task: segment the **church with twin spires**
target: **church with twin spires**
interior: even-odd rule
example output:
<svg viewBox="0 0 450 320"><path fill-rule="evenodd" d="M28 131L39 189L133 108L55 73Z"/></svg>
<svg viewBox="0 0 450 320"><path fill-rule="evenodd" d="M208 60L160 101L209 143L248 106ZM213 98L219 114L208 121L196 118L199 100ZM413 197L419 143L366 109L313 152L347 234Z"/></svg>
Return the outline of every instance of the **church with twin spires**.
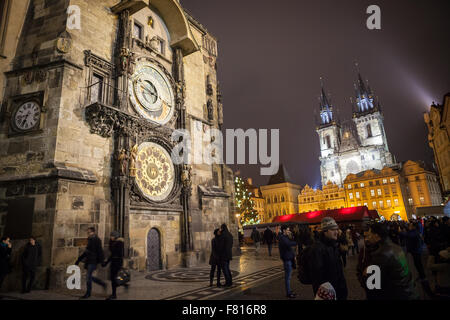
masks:
<svg viewBox="0 0 450 320"><path fill-rule="evenodd" d="M351 120L340 121L339 116L326 93L323 84L319 99L320 105L320 111L316 121L316 129L320 142L321 182L324 187L328 181L342 186L347 175L353 174L372 169L378 169L395 164L395 159L389 150L383 120L383 116L380 103L370 87L368 81L365 84L359 72L358 79L354 85L355 91L355 99L351 99L353 115Z"/></svg>

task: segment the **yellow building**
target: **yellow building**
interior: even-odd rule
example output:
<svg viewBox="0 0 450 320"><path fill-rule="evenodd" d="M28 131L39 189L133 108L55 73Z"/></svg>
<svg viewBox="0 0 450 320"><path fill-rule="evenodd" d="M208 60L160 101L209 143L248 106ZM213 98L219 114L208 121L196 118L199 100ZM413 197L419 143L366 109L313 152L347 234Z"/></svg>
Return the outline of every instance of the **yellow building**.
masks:
<svg viewBox="0 0 450 320"><path fill-rule="evenodd" d="M251 200L252 200L254 204L254 208L258 213L260 219L260 223L264 223L269 222L266 220L265 211L265 202L260 189L259 188L259 187L253 185L253 181L249 177L245 183L246 189L250 192L251 196Z"/></svg>
<svg viewBox="0 0 450 320"><path fill-rule="evenodd" d="M431 170L426 168L426 166L423 162L407 161L402 166L402 175L405 179L406 187L406 193L407 205L410 207L412 214L416 214L416 209L420 207L428 207L441 205L443 201L437 175Z"/></svg>
<svg viewBox="0 0 450 320"><path fill-rule="evenodd" d="M313 189L308 185L305 186L298 197L299 207L299 213L321 210L325 210L336 209L347 207L347 204L345 190L337 185L329 181L322 189L317 190Z"/></svg>
<svg viewBox="0 0 450 320"><path fill-rule="evenodd" d="M357 174L349 174L344 181L344 185L347 201L349 207L362 206L366 206L371 210L376 210L387 220L398 220L399 216L403 220L410 218L410 213L408 209L405 205L404 196L406 193L403 177L399 171L389 167L386 167L381 170L374 169L361 172Z"/></svg>
<svg viewBox="0 0 450 320"><path fill-rule="evenodd" d="M301 188L299 185L292 183L283 165L280 165L278 173L270 177L268 185L260 187L263 199L265 200L265 212L266 216L265 221L270 222L274 217L284 215L298 213L298 196L300 193Z"/></svg>
<svg viewBox="0 0 450 320"><path fill-rule="evenodd" d="M447 93L444 97L444 101L442 105L436 105L433 103L428 113L424 113L424 120L427 125L429 133L428 136L429 146L433 149L435 161L439 172L439 178L443 193L447 196L450 194L450 112L449 108L450 104L450 93Z"/></svg>

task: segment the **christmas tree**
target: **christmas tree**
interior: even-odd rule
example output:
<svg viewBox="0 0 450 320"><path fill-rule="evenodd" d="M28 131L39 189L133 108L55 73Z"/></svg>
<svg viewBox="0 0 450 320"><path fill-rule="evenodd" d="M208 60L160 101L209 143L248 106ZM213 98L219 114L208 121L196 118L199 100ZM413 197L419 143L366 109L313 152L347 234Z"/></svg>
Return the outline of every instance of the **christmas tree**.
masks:
<svg viewBox="0 0 450 320"><path fill-rule="evenodd" d="M251 225L260 223L260 219L258 213L254 208L254 201L251 199L252 195L247 188L244 182L240 177L235 177L235 194L236 208L237 212L240 216L239 218L242 226Z"/></svg>

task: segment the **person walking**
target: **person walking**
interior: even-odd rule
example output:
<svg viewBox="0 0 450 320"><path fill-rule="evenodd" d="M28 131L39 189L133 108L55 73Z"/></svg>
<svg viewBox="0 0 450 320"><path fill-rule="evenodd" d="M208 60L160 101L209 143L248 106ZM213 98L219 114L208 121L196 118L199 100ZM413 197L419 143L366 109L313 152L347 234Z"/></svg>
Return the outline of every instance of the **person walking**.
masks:
<svg viewBox="0 0 450 320"><path fill-rule="evenodd" d="M350 251L352 251L352 256L354 256L355 255L353 242L351 234L351 232L350 228L347 228L345 232L346 239L348 247L348 255L350 255Z"/></svg>
<svg viewBox="0 0 450 320"><path fill-rule="evenodd" d="M370 226L365 236L367 246L364 247L363 256L358 266L360 283L365 290L368 300L412 300L420 298L415 291L411 273L409 269L406 257L403 251L399 245L393 243L389 236L389 232L387 228L384 224L377 223ZM373 289L367 288L367 280L369 276L367 269L370 265L375 265L379 267L380 273L380 288Z"/></svg>
<svg viewBox="0 0 450 320"><path fill-rule="evenodd" d="M232 275L230 269L230 262L232 258L233 236L231 235L226 224L222 224L220 231L221 235L221 239L219 247L221 267L223 271L226 283L225 282L225 287L232 287Z"/></svg>
<svg viewBox="0 0 450 320"><path fill-rule="evenodd" d="M30 237L29 242L25 246L21 259L23 271L22 280L22 294L31 292L32 287L34 282L37 267L41 264L42 254L41 246L37 243L35 237Z"/></svg>
<svg viewBox="0 0 450 320"><path fill-rule="evenodd" d="M220 282L221 272L220 251L219 253L220 238L221 236L220 229L216 229L215 231L214 229L214 237L211 241L211 253L209 263L211 265L210 276L210 286L213 286L214 276L216 270L217 268L217 287L222 287L221 283Z"/></svg>
<svg viewBox="0 0 450 320"><path fill-rule="evenodd" d="M307 263L310 274L314 297L322 284L329 282L335 290L337 300L347 300L348 291L345 277L343 271L343 267L337 243L339 227L334 219L330 217L325 217L321 222L321 229L318 240L312 245L308 255Z"/></svg>
<svg viewBox="0 0 450 320"><path fill-rule="evenodd" d="M351 236L353 244L352 250L353 250L352 254L355 255L355 250L356 252L356 254L359 255L359 245L360 235L358 231L352 225L351 230Z"/></svg>
<svg viewBox="0 0 450 320"><path fill-rule="evenodd" d="M78 258L75 264L78 265L82 261L84 261L85 267L87 270L87 290L84 296L81 297L81 299L87 299L91 296L92 286L92 282L99 284L106 292L106 283L103 281L93 276L93 272L97 269L97 265L104 263L104 255L101 241L95 232L95 228L91 227L87 230L88 238L88 243L86 248L82 255Z"/></svg>
<svg viewBox="0 0 450 320"><path fill-rule="evenodd" d="M261 241L261 236L259 232L257 231L256 227L253 227L253 232L252 230L251 238L253 241L255 245L256 250L256 254L260 253L259 252L260 245Z"/></svg>
<svg viewBox="0 0 450 320"><path fill-rule="evenodd" d="M0 289L2 286L3 282L7 275L11 270L10 269L10 261L12 250L12 245L9 237L3 237L1 238L0 247Z"/></svg>
<svg viewBox="0 0 450 320"><path fill-rule="evenodd" d="M117 299L117 289L118 285L117 282L117 278L119 271L123 268L124 246L124 239L120 237L120 233L118 231L114 231L110 233L110 240L109 244L110 256L106 261L102 263L102 267L106 267L110 263L110 277L112 290L112 294L106 300L113 300ZM123 286L128 290L128 283Z"/></svg>
<svg viewBox="0 0 450 320"><path fill-rule="evenodd" d="M347 263L347 255L349 251L348 242L348 240L345 233L340 229L338 231L338 237L337 241L340 254L343 263L343 267L345 268Z"/></svg>
<svg viewBox="0 0 450 320"><path fill-rule="evenodd" d="M272 249L274 237L274 233L272 231L268 226L264 232L263 237L263 238L268 247L268 250L269 256L272 256Z"/></svg>
<svg viewBox="0 0 450 320"><path fill-rule="evenodd" d="M293 265L295 257L295 253L293 247L297 247L297 242L291 239L292 235L291 231L289 227L284 224L281 228L281 234L279 237L279 245L278 243L279 249L280 257L283 262L285 277L285 282L286 296L289 298L295 298L296 294L291 290L290 281L292 273Z"/></svg>

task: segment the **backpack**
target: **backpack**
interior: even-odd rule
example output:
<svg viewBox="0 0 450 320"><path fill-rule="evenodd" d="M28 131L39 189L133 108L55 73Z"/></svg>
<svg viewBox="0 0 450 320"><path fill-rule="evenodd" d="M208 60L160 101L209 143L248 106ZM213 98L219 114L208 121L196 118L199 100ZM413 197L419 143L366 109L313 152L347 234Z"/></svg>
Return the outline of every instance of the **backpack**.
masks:
<svg viewBox="0 0 450 320"><path fill-rule="evenodd" d="M312 284L311 274L308 263L309 257L311 250L311 246L309 246L304 249L297 255L298 275L298 280L303 284L307 285Z"/></svg>

